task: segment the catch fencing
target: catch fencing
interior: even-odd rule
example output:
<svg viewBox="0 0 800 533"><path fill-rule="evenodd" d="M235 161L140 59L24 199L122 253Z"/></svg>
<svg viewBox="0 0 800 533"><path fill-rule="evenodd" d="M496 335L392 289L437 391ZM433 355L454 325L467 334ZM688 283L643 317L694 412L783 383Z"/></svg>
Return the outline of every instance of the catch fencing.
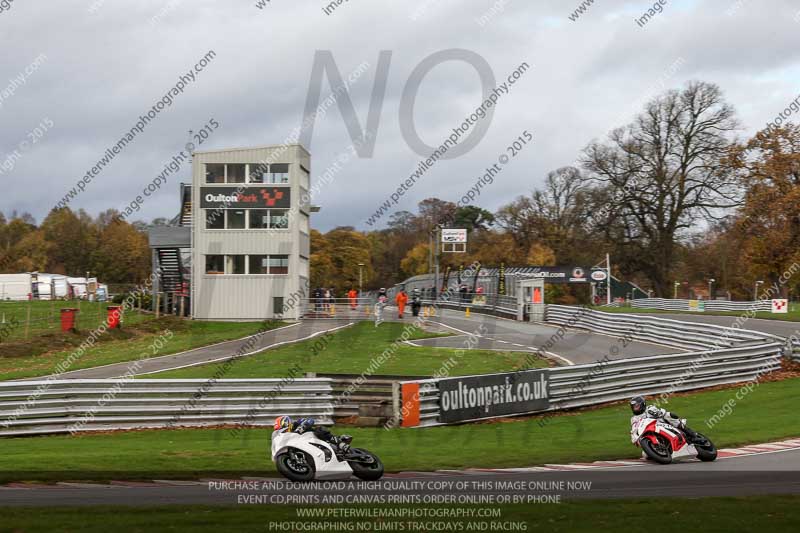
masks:
<svg viewBox="0 0 800 533"><path fill-rule="evenodd" d="M517 299L514 297L502 295L474 293L464 293L456 292L448 299L440 299L436 300L422 298L423 305L447 309L464 310L469 309L471 312L509 318L516 318L517 314Z"/></svg>
<svg viewBox="0 0 800 533"><path fill-rule="evenodd" d="M450 407L455 397L461 405L455 406L465 414L458 422L487 418L549 412L563 409L595 405L628 398L634 395L668 395L677 392L756 380L762 375L780 368L782 355L791 355L791 349L784 338L752 331L649 317L605 313L583 308L547 305L546 321L552 323L639 341L654 342L692 351L682 353L617 360L602 359L590 364L480 376L402 381L395 388L394 423L408 427L440 425L458 419L458 412L449 411L444 418L443 407ZM518 392L530 374L543 382L541 393L546 401L543 407L533 410L518 409L524 397ZM456 396L449 398L448 406L443 401L444 389L456 391ZM505 385L496 385L498 377L505 380ZM475 407L483 409L480 416L475 416ZM482 378L492 386L481 386Z"/></svg>
<svg viewBox="0 0 800 533"><path fill-rule="evenodd" d="M300 307L303 311L302 318L361 320L365 320L374 319L375 304L377 303L377 299L366 297L362 297L353 299L347 298L337 298L314 297L301 300Z"/></svg>
<svg viewBox="0 0 800 533"><path fill-rule="evenodd" d="M771 300L743 301L705 300L672 299L656 298L645 298L643 299L635 299L630 301L631 306L635 308L680 311L771 311Z"/></svg>
<svg viewBox="0 0 800 533"><path fill-rule="evenodd" d="M313 379L221 379L214 381L204 379L58 380L0 382L0 436L28 435L123 429L215 426L270 426L277 416L285 414L301 417L313 417L322 425L333 423L333 393L330 379L317 378Z"/></svg>

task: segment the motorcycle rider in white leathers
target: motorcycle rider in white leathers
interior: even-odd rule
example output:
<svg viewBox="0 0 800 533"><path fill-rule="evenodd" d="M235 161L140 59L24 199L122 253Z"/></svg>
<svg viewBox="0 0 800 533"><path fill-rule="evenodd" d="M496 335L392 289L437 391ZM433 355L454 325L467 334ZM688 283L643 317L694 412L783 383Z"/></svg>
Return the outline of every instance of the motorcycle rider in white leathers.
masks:
<svg viewBox="0 0 800 533"><path fill-rule="evenodd" d="M640 420L646 417L662 420L684 432L688 438L689 442L697 441L697 433L689 428L686 424L686 420L671 412L653 405L648 406L644 397L638 396L630 400L630 404L633 415L630 422L632 426Z"/></svg>
<svg viewBox="0 0 800 533"><path fill-rule="evenodd" d="M383 322L383 308L388 304L388 299L387 292L385 288L380 288L379 290L378 299L375 306L375 325L376 327Z"/></svg>

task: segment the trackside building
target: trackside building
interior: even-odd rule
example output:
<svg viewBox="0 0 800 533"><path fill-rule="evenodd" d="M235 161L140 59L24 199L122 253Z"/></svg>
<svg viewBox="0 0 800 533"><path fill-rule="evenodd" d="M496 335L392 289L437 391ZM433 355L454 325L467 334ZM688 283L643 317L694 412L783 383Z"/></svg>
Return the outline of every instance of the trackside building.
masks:
<svg viewBox="0 0 800 533"><path fill-rule="evenodd" d="M191 196L191 314L193 318L203 320L257 320L275 318L298 318L303 312L302 300L308 296L310 241L310 154L300 144L194 152L193 156Z"/></svg>
<svg viewBox="0 0 800 533"><path fill-rule="evenodd" d="M305 310L305 301L308 297L310 237L310 155L301 145L280 145L195 152L192 156L192 182L181 184L179 214L167 226L152 226L149 231L153 268L153 308L168 313L188 315L199 320L261 320L275 318L299 318Z"/></svg>

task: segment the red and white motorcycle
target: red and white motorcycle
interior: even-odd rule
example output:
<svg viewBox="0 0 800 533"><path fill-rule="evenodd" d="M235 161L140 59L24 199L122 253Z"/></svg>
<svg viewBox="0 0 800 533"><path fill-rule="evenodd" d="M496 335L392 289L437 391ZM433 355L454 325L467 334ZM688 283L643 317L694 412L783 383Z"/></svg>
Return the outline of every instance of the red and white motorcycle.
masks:
<svg viewBox="0 0 800 533"><path fill-rule="evenodd" d="M688 442L685 433L678 428L660 419L645 416L641 419L632 421L631 434L632 443L642 448L646 457L661 464L670 464L674 458L689 456L695 456L702 461L714 461L717 457L717 451L713 443L706 437L698 433L696 438L692 443Z"/></svg>

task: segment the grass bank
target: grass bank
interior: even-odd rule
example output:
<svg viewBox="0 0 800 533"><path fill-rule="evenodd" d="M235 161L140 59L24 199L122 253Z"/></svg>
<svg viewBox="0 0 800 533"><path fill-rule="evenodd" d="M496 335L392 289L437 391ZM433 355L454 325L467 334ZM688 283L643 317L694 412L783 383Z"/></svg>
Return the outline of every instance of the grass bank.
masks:
<svg viewBox="0 0 800 533"><path fill-rule="evenodd" d="M226 378L283 377L296 365L306 372L352 374L361 374L373 365L373 360L389 348L391 355L373 374L391 375L430 376L445 366L448 361L455 365L450 370L450 375L468 375L512 370L526 363L527 352L505 352L485 350L462 350L447 348L418 347L403 343L392 348L409 324L394 322L384 322L378 328L369 322L359 322L352 326L305 341L267 350L258 354L237 360L226 374ZM213 363L145 376L149 378L207 378L212 377L221 363ZM414 327L406 337L410 340L450 335L435 335ZM548 362L537 358L531 366L544 368Z"/></svg>
<svg viewBox="0 0 800 533"><path fill-rule="evenodd" d="M204 322L183 320L170 316L147 320L134 325L126 324L120 329L108 330L97 338L95 345L84 352L68 369L75 370L134 360L141 358L168 355L220 342L244 337L265 329L272 329L283 326L284 322ZM12 342L0 344L0 381L49 375L55 372L58 365L69 357L87 339L88 331L75 333L58 333L40 335L27 341ZM158 338L165 339L163 348L154 351L150 345Z"/></svg>

